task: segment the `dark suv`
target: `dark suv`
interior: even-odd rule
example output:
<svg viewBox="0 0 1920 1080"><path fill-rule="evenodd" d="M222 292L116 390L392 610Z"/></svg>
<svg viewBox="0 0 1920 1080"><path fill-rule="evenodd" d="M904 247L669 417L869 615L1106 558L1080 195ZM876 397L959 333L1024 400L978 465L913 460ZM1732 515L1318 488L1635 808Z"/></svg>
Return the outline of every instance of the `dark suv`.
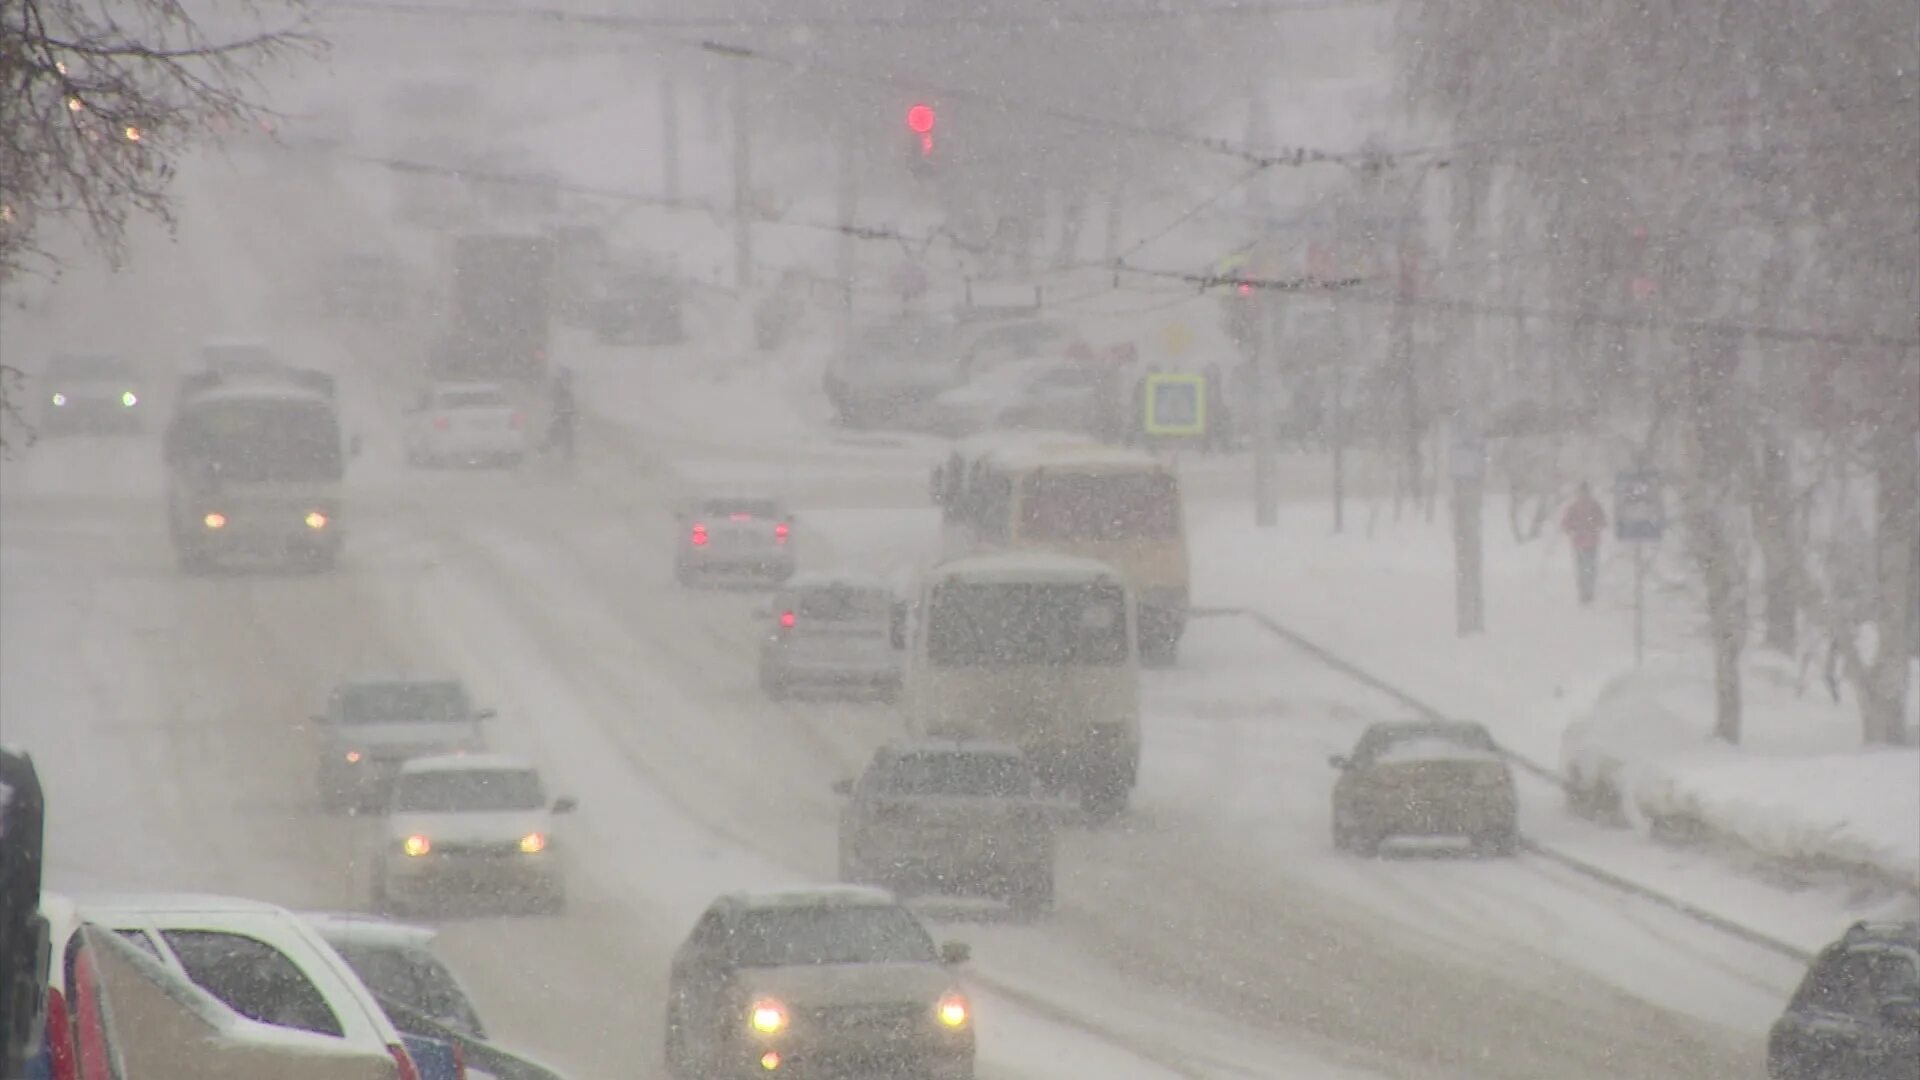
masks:
<svg viewBox="0 0 1920 1080"><path fill-rule="evenodd" d="M1773 1080L1909 1080L1920 1075L1920 921L1899 923L1857 923L1816 957L1785 1013L1770 1031L1767 1071Z"/></svg>

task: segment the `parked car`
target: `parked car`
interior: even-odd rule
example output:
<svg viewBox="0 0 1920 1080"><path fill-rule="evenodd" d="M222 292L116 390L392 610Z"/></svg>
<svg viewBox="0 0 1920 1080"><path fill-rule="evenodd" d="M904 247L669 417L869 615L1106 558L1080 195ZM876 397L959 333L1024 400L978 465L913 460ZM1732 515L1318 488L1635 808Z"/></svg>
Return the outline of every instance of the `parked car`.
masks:
<svg viewBox="0 0 1920 1080"><path fill-rule="evenodd" d="M1340 774L1333 791L1332 824L1335 847L1368 856L1376 852L1383 841L1397 837L1465 837L1477 851L1508 856L1518 851L1517 797L1511 768L1484 726L1468 723L1417 721L1377 723L1366 729L1350 756L1329 759Z"/></svg>
<svg viewBox="0 0 1920 1080"><path fill-rule="evenodd" d="M799 573L775 594L772 606L756 615L771 623L759 649L758 684L769 697L781 698L798 689L896 694L900 687L904 641L904 613L886 582L867 575L843 573Z"/></svg>
<svg viewBox="0 0 1920 1080"><path fill-rule="evenodd" d="M472 1000L456 975L429 949L437 931L372 915L316 912L302 915L349 965L378 1000L396 1002L452 1030L483 1039L488 1036Z"/></svg>
<svg viewBox="0 0 1920 1080"><path fill-rule="evenodd" d="M429 908L457 898L492 903L523 901L542 913L557 914L566 908L565 848L555 831L555 819L576 809L573 798L549 799L538 771L529 763L503 755L477 754L419 758L404 762L392 786L373 864L373 904L382 912Z"/></svg>
<svg viewBox="0 0 1920 1080"><path fill-rule="evenodd" d="M333 810L360 810L384 807L388 788L403 762L412 757L484 750L484 722L495 715L492 709L474 709L462 684L455 679L373 678L343 683L330 693L326 711L311 718L320 729L319 793L324 807Z"/></svg>
<svg viewBox="0 0 1920 1080"><path fill-rule="evenodd" d="M1920 1076L1920 921L1893 923L1857 923L1817 955L1783 1015L1772 1027L1768 1042L1768 1076L1774 1080L1907 1080Z"/></svg>
<svg viewBox="0 0 1920 1080"><path fill-rule="evenodd" d="M950 969L968 959L967 946L951 942L938 949L918 918L884 890L841 886L726 895L711 904L675 955L669 980L665 1051L670 1072L687 1080L773 1075L828 1076L852 1074L963 1080L973 1077L975 1045L971 1004Z"/></svg>
<svg viewBox="0 0 1920 1080"><path fill-rule="evenodd" d="M238 1015L256 1023L282 1029L290 1042L311 1043L316 1035L343 1053L386 1058L393 1070L369 1074L399 1080L425 1080L402 1037L349 966L304 919L274 905L228 897L173 894L154 894L75 899L78 919L110 930L162 967L183 976ZM146 1075L199 1075L164 1071Z"/></svg>
<svg viewBox="0 0 1920 1080"><path fill-rule="evenodd" d="M847 798L839 824L840 879L845 882L882 885L904 894L986 895L1005 900L1016 911L1032 913L1050 908L1053 902L1056 804L1041 797L1031 770L1017 747L977 741L926 740L880 747L858 781L841 781L834 789Z"/></svg>

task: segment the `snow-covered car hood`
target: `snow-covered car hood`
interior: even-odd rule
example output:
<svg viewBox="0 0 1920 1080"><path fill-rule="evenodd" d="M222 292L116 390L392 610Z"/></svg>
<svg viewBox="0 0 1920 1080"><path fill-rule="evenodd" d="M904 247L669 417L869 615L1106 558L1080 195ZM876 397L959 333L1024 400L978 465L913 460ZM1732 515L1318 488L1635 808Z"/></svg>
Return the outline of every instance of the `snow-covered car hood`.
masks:
<svg viewBox="0 0 1920 1080"><path fill-rule="evenodd" d="M930 962L923 964L817 964L753 970L744 980L752 997L771 997L790 1009L845 1005L924 1003L931 1011L942 994L957 987L953 976L944 968Z"/></svg>
<svg viewBox="0 0 1920 1080"><path fill-rule="evenodd" d="M388 816L386 830L388 838L396 842L412 835L424 835L433 843L485 844L513 842L535 831L551 837L551 816L545 809L532 811L469 813L395 813Z"/></svg>

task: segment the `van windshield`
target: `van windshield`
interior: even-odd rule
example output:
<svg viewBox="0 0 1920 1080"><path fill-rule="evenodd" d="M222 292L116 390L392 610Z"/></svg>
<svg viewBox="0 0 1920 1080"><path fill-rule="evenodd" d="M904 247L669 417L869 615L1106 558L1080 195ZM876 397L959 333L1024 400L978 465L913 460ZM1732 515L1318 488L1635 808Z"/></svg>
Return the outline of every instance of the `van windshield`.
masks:
<svg viewBox="0 0 1920 1080"><path fill-rule="evenodd" d="M1120 665L1128 659L1129 650L1124 589L1116 583L952 583L936 588L931 601L928 632L929 661L942 667Z"/></svg>
<svg viewBox="0 0 1920 1080"><path fill-rule="evenodd" d="M431 813L482 813L539 810L547 804L538 773L530 770L481 770L475 769L402 774L396 787L393 807L400 812Z"/></svg>
<svg viewBox="0 0 1920 1080"><path fill-rule="evenodd" d="M168 461L174 465L200 470L218 479L239 482L336 482L342 477L341 437L335 413L326 402L304 398L266 398L198 403L180 415L168 435Z"/></svg>
<svg viewBox="0 0 1920 1080"><path fill-rule="evenodd" d="M897 796L998 798L1024 798L1031 794L1033 781L1023 758L1009 754L953 752L919 752L901 756L887 765L878 775L878 790L882 795Z"/></svg>
<svg viewBox="0 0 1920 1080"><path fill-rule="evenodd" d="M1023 495L1023 531L1031 539L1076 542L1113 542L1172 539L1179 533L1179 493L1172 475L1151 472L1098 475L1040 472L1028 477Z"/></svg>
<svg viewBox="0 0 1920 1080"><path fill-rule="evenodd" d="M411 682L371 683L346 686L338 690L338 713L340 721L347 724L370 723L455 722L472 720L470 705L459 682Z"/></svg>
<svg viewBox="0 0 1920 1080"><path fill-rule="evenodd" d="M854 587L830 586L799 591L796 608L798 616L803 621L860 622L884 620L890 616L891 598L889 594L877 590Z"/></svg>

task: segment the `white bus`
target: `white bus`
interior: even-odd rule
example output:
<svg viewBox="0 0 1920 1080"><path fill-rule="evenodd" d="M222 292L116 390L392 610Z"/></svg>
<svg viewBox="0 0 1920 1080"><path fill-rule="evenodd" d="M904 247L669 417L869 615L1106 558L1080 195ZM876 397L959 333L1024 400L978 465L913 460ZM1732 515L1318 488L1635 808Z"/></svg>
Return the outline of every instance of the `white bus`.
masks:
<svg viewBox="0 0 1920 1080"><path fill-rule="evenodd" d="M976 738L1019 745L1050 790L1075 793L1089 812L1108 816L1125 807L1136 780L1140 751L1137 616L1132 592L1122 572L1098 561L1044 553L1005 553L969 556L942 563L929 571L918 600L905 693L908 727L917 737Z"/></svg>
<svg viewBox="0 0 1920 1080"><path fill-rule="evenodd" d="M171 539L182 569L202 573L233 557L261 559L298 568L324 570L334 566L342 545L342 481L346 456L330 375L290 370L281 374L251 373L235 377L209 372L186 379L163 445L168 480L167 509Z"/></svg>

